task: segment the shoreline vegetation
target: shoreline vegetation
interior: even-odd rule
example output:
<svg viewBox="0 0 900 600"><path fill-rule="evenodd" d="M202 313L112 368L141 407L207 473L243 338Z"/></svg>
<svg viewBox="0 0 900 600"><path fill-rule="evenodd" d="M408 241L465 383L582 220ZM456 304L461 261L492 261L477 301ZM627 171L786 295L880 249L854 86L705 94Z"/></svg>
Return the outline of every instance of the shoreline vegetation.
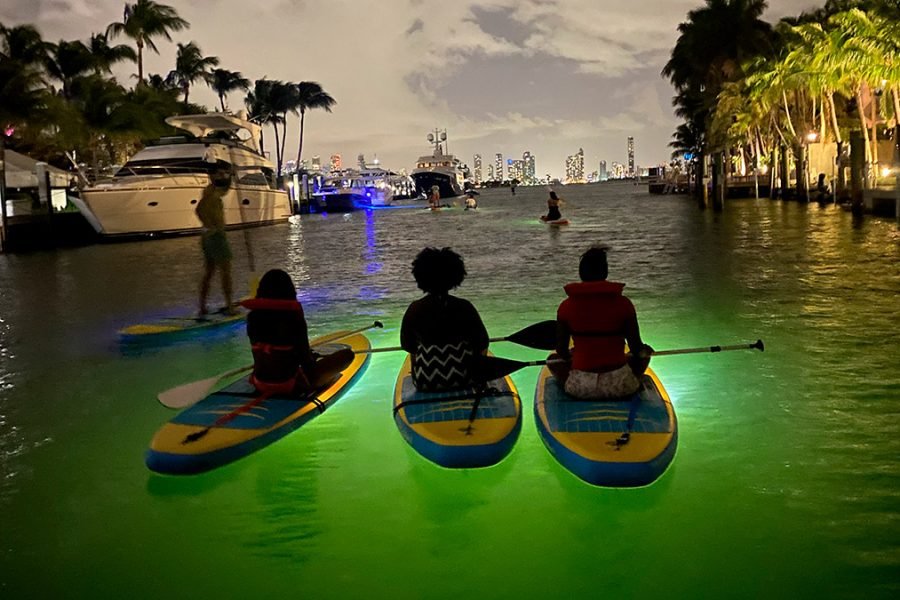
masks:
<svg viewBox="0 0 900 600"><path fill-rule="evenodd" d="M815 166L828 165L835 176L832 189L837 198L859 204L862 189L900 180L900 123L900 0L828 0L821 8L771 24L760 19L767 5L766 0L706 0L705 6L692 10L678 27L679 37L661 74L675 86L675 114L684 120L672 135L673 158L687 157L700 206L708 206L706 180L711 175L712 207L721 209L729 176L767 177L772 191L780 186L781 194L809 199L817 172L810 172L810 147L815 144L828 158ZM789 191L791 177L797 182L794 191Z"/></svg>
<svg viewBox="0 0 900 600"><path fill-rule="evenodd" d="M245 91L244 107L250 120L272 128L275 160L279 174L286 160L285 141L289 115L299 115L299 140L295 161L300 165L306 112L316 108L330 112L336 102L318 82L302 81L295 83L261 78L252 83L239 72L220 68L217 56L205 56L196 41L178 42L174 66L168 74L144 73L143 58L147 51L159 53L157 45L161 40L173 42L172 34L189 29L190 25L173 7L148 0L126 3L122 21L110 23L103 32L93 34L86 40L45 41L34 25L0 26L0 154L4 146L43 160L56 167L76 171L82 186L123 162L153 139L177 133L164 122L167 116L206 113L207 107L189 102L193 86L206 83L216 94L220 105L212 110L228 111L228 94ZM113 66L130 61L137 67L132 87L126 87L112 75ZM265 153L265 138L260 142Z"/></svg>
<svg viewBox="0 0 900 600"><path fill-rule="evenodd" d="M900 175L897 146L900 134L900 0L827 0L821 8L771 24L761 19L767 0L706 0L678 26L679 37L661 74L675 87L674 114L684 120L672 136L673 159L686 158L694 190L702 206L708 206L707 183L711 179L712 206L721 207L729 178L740 176L766 179L770 191L807 199L818 170L828 164L833 193L843 200L858 196L862 187L874 187ZM206 107L189 102L193 86L206 84L218 95L218 110L229 111L228 95L244 91L244 107L250 120L273 129L260 141L264 152L268 144L279 174L287 161L286 134L290 115L300 117L296 165L301 163L306 112L315 108L330 112L337 101L316 82L257 79L252 83L239 72L223 69L217 56L205 56L196 41L178 42L173 70L166 74L144 73L143 56L148 51L159 53L159 41L174 43L172 35L191 28L173 7L148 0L125 4L123 18L85 40L47 42L33 25L0 26L0 159L4 145L63 169L76 171L82 186L123 162L151 140L177 132L163 122L168 116L206 112ZM133 62L137 71L129 88L112 75L114 65ZM818 154L812 173L809 168L812 150Z"/></svg>

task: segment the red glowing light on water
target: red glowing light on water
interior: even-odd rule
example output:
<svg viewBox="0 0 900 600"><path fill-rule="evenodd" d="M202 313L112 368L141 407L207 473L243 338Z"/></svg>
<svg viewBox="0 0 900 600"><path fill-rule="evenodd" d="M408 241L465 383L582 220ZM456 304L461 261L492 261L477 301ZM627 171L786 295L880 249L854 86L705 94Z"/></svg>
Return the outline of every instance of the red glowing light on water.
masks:
<svg viewBox="0 0 900 600"><path fill-rule="evenodd" d="M12 125L7 125L4 129L4 135L7 137L11 137L15 131L15 127L11 126Z"/></svg>

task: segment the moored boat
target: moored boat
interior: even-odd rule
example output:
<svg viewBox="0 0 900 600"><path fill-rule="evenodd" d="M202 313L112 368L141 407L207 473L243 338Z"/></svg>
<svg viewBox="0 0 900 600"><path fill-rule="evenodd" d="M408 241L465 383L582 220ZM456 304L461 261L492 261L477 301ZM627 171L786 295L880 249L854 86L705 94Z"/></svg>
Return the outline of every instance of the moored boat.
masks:
<svg viewBox="0 0 900 600"><path fill-rule="evenodd" d="M259 151L260 126L240 117L222 113L205 114L168 117L167 123L190 134L163 138L138 152L116 172L112 179L98 182L82 191L82 198L91 222L101 236L147 236L195 233L200 232L201 224L195 213L196 204L209 181L209 172L223 166L232 172L232 182L223 199L226 227L233 228L268 224L285 221L291 213L287 192L277 189L273 165ZM237 134L243 131L251 136L243 140Z"/></svg>
<svg viewBox="0 0 900 600"><path fill-rule="evenodd" d="M434 152L430 155L419 156L416 167L412 172L411 176L415 183L416 193L421 196L428 196L434 186L438 188L441 198L449 198L461 196L464 194L467 171L458 158L451 154L445 154L447 136L446 131L435 130L426 137L434 146Z"/></svg>

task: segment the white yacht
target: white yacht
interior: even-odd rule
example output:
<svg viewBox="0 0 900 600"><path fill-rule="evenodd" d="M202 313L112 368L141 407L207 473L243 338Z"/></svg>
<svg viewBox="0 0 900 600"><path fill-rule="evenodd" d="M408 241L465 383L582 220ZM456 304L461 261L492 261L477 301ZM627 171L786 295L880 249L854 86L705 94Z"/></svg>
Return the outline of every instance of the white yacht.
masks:
<svg viewBox="0 0 900 600"><path fill-rule="evenodd" d="M376 208L390 206L394 198L396 175L377 166L369 166L359 170L348 169L337 173L333 173L313 195L323 210L340 211L347 211L362 208Z"/></svg>
<svg viewBox="0 0 900 600"><path fill-rule="evenodd" d="M96 183L82 191L83 203L80 207L100 235L107 236L127 236L196 233L202 226L194 211L204 188L210 182L209 173L218 165L228 166L233 173L230 189L223 198L226 226L230 228L261 225L284 221L292 214L287 192L277 189L273 165L260 152L260 126L241 117L223 113L204 114L168 117L165 122L191 135L163 138L140 151L116 172L112 179ZM240 138L238 132L249 134L249 138Z"/></svg>
<svg viewBox="0 0 900 600"><path fill-rule="evenodd" d="M428 196L433 186L438 186L441 198L449 198L464 195L465 181L468 174L466 169L454 155L444 153L444 146L447 140L446 131L440 131L436 129L433 133L429 133L426 139L434 145L433 154L419 157L416 167L411 174L412 179L414 180L417 194Z"/></svg>

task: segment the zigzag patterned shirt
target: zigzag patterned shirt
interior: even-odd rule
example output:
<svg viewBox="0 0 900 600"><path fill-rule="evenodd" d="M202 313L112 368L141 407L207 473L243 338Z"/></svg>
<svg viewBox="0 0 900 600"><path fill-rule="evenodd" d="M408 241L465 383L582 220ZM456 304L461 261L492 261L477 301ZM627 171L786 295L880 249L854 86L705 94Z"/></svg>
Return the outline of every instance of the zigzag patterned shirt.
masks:
<svg viewBox="0 0 900 600"><path fill-rule="evenodd" d="M489 345L488 333L476 309L469 301L449 295L441 296L430 294L411 304L404 315L401 327L401 346L412 355L412 377L417 389L424 391L438 391L471 385L469 373L469 361L473 355L483 353Z"/></svg>

